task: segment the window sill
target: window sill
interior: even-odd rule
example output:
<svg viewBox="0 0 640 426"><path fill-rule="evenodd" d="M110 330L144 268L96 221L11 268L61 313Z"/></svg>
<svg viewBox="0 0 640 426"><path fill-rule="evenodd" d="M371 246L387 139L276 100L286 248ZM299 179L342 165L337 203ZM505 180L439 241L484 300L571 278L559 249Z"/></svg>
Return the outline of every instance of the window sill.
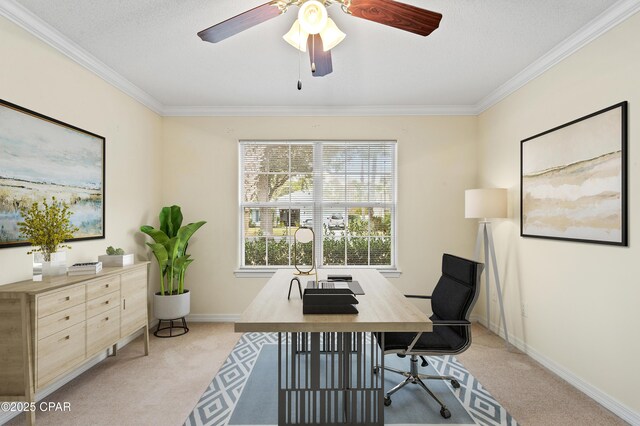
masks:
<svg viewBox="0 0 640 426"><path fill-rule="evenodd" d="M270 278L274 274L277 269L254 269L250 268L242 269L242 268L234 271L235 278ZM403 272L399 269L395 268L391 268L387 269L377 269L384 277L389 278L399 278ZM321 268L321 270L329 270L334 268ZM349 269L347 268L338 268L341 269ZM295 269L289 268L293 271Z"/></svg>

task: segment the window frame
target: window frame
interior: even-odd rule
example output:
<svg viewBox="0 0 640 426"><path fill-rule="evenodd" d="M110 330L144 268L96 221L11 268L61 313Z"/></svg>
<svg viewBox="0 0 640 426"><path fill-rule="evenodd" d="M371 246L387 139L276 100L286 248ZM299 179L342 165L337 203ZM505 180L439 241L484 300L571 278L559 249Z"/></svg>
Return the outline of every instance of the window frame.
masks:
<svg viewBox="0 0 640 426"><path fill-rule="evenodd" d="M281 203L271 202L244 202L245 157L244 146L251 144L293 145L297 144L313 146L313 200L304 204L313 208L313 229L316 236L315 243L317 267L325 269L375 269L389 277L398 277L401 272L398 267L397 238L398 192L397 140L388 139L372 140L359 139L355 140L340 140L318 139L309 140L293 139L268 140L262 139L239 139L238 144L238 156L239 160L238 175L238 216L239 220L238 233L239 246L238 255L239 265L234 275L241 277L270 277L277 269L293 269L294 265L245 265L244 208L258 208L267 206L275 209L285 207L290 208L304 205L290 202L285 206ZM392 146L392 181L391 185L392 197L391 203L377 202L355 202L323 201L323 148L326 144L343 144L347 146L351 144L386 144ZM348 221L348 210L352 208L382 208L391 210L391 227L390 231L391 249L391 261L389 265L323 265L323 211L327 209L343 209ZM291 173L291 164L289 164L289 173ZM345 232L345 244L348 237ZM371 248L367 250L369 258ZM371 238L370 234L365 238Z"/></svg>

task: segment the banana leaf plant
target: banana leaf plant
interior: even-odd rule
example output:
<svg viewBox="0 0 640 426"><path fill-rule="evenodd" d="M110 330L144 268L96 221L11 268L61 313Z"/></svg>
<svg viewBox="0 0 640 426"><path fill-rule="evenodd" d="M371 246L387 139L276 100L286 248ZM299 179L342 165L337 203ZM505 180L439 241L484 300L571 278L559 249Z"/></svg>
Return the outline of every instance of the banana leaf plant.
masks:
<svg viewBox="0 0 640 426"><path fill-rule="evenodd" d="M186 252L189 240L194 233L207 222L202 221L182 226L183 217L179 206L174 205L170 207L163 207L159 215L160 223L160 230L148 225L142 226L140 230L152 238L155 243L146 243L151 249L158 263L160 271L160 295L171 295L184 293L185 272L194 259Z"/></svg>

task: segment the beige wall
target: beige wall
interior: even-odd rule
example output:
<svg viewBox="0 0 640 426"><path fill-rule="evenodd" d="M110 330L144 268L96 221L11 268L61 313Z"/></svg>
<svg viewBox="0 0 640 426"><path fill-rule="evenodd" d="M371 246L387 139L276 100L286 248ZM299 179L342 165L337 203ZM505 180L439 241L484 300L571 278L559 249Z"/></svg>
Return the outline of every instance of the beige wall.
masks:
<svg viewBox="0 0 640 426"><path fill-rule="evenodd" d="M637 364L640 354L638 304L640 300L640 282L634 269L640 258L640 228L636 220L640 209L640 191L638 186L640 154L640 51L634 43L640 39L640 13L601 37L518 91L479 117L479 164L480 182L486 186L509 187L511 219L498 224L495 231L498 257L504 280L508 324L511 332L534 352L640 414L640 395L637 391L638 368ZM629 236L630 246L626 248L590 244L521 238L519 234L519 173L521 140L624 100L629 100ZM522 317L521 304L525 306L526 317Z"/></svg>
<svg viewBox="0 0 640 426"><path fill-rule="evenodd" d="M365 118L309 117L179 118L163 119L163 174L163 204L168 205L175 203L182 206L186 221L207 220L207 224L193 237L190 252L196 260L188 272L188 286L193 290L192 314L234 315L241 313L265 282L265 278L235 278L234 271L239 265L238 139L398 139L398 210L397 221L398 265L404 274L394 282L404 291L430 293L439 275L440 255L445 251L471 256L476 224L464 219L464 189L475 186L477 154L475 140L477 119L473 117L381 117ZM288 283L283 283L283 298L288 288Z"/></svg>
<svg viewBox="0 0 640 426"><path fill-rule="evenodd" d="M3 18L0 18L0 98L51 117L106 137L106 239L72 243L73 249L67 252L67 263L94 260L110 245L119 246L127 251L146 256L146 251L136 234L137 228L142 224L153 220L160 205L160 168L161 118L140 104L52 48ZM0 285L29 278L32 273L32 260L25 247L0 249Z"/></svg>

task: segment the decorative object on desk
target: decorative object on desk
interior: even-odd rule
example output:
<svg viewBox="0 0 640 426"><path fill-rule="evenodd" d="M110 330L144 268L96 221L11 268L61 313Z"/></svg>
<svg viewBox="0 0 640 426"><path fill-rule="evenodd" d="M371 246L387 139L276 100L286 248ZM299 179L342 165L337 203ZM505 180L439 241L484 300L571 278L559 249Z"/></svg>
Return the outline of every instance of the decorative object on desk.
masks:
<svg viewBox="0 0 640 426"><path fill-rule="evenodd" d="M23 220L17 224L21 235L34 247L26 254L34 254L33 267L33 275L35 281L40 280L44 277L62 275L66 273L66 255L59 249L72 247L63 243L72 237L77 228L71 224L71 217L72 213L66 203L57 201L53 196L50 202L43 200L41 210L40 203L36 202L27 207L19 208Z"/></svg>
<svg viewBox="0 0 640 426"><path fill-rule="evenodd" d="M314 274L316 275L316 281L318 281L315 259L315 233L311 228L303 227L299 227L294 234L294 245L293 249L294 259L294 266L296 270L295 275L306 276ZM308 269L307 270L301 262L299 265L298 255L301 254L300 258L304 259L304 253L303 252L305 245L311 244L311 261ZM288 295L288 300L290 297L291 289L294 281L297 281L300 297L303 297L300 280L297 277L291 278ZM299 249L298 242L302 245Z"/></svg>
<svg viewBox="0 0 640 426"><path fill-rule="evenodd" d="M185 421L185 426L247 425L252 424L276 425L278 421L278 407L277 385L278 375L273 366L277 361L278 333L251 333L243 334ZM394 425L454 424L459 425L517 426L517 422L465 367L455 356L426 356L429 365L420 371L425 374L439 375L454 374L461 385L459 389L452 389L447 382L435 383L432 388L445 402L452 412L450 421L443 420L438 413L422 398L416 398L410 393L399 393L393 403L406 409L386 409L385 424ZM386 365L400 369L405 368L406 358L388 357ZM384 376L385 389L393 385L394 376L390 374ZM256 401L260 401L261 410L254 410Z"/></svg>
<svg viewBox="0 0 640 426"><path fill-rule="evenodd" d="M194 233L207 222L202 221L182 226L183 217L179 206L175 205L169 207L163 207L159 215L160 229L156 229L149 225L142 226L140 230L154 239L154 243L147 243L157 260L160 272L160 291L154 295L154 316L161 320L154 334L158 337L174 337L185 333L189 331L184 318L190 311L190 292L184 288L185 273L188 267L193 261L190 255L186 253L189 240ZM182 319L182 326L174 326L173 320ZM174 328L182 329L182 333L176 335L172 334ZM170 321L170 325L166 327L161 327L162 320ZM164 330L168 330L168 336L160 332Z"/></svg>
<svg viewBox="0 0 640 426"><path fill-rule="evenodd" d="M98 260L102 262L105 267L124 266L132 265L134 262L134 254L125 254L124 250L120 248L115 249L113 246L109 246L106 251L106 255L100 255Z"/></svg>
<svg viewBox="0 0 640 426"><path fill-rule="evenodd" d="M99 262L74 263L68 270L68 276L83 275L94 275L102 270L102 262L98 261Z"/></svg>
<svg viewBox="0 0 640 426"><path fill-rule="evenodd" d="M627 101L625 101L521 141L521 236L628 246L627 218Z"/></svg>
<svg viewBox="0 0 640 426"><path fill-rule="evenodd" d="M104 154L105 138L2 100L0 100L0 153L0 197L5 201L0 204L0 248L30 245L26 237L19 232L18 223L22 220L21 209L54 196L67 204L72 214L71 223L74 227L73 235L66 239L71 241L104 238L104 184L105 158Z"/></svg>
<svg viewBox="0 0 640 426"><path fill-rule="evenodd" d="M507 345L509 342L508 333L504 308L503 304L501 287L498 269L491 223L488 218L507 218L507 190L503 188L492 188L490 189L471 189L465 191L465 218L480 219L478 229L474 256L474 260L479 260L481 243L484 242L485 303L487 327L491 331L490 298L491 277L490 270L493 270L494 280L499 304L501 319ZM500 327L498 324L498 335Z"/></svg>

